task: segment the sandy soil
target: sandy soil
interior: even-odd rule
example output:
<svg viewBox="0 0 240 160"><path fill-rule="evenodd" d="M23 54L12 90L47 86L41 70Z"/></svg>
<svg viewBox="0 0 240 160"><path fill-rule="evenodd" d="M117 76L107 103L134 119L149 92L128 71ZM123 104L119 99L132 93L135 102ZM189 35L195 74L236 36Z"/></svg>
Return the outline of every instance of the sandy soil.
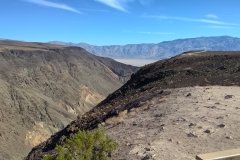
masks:
<svg viewBox="0 0 240 160"><path fill-rule="evenodd" d="M120 146L117 151L113 154L111 159L132 160L144 160L148 159L163 160L194 160L196 155L206 153L231 149L235 149L240 147L240 125L239 121L240 113L240 88L236 86L227 87L219 86L208 86L206 87L192 87L164 90L172 93L164 98L155 97L151 100L144 102L142 102L139 108L139 112L134 115L135 112L130 112L122 124L114 125L108 125L105 127L112 138L116 139L120 142Z"/></svg>

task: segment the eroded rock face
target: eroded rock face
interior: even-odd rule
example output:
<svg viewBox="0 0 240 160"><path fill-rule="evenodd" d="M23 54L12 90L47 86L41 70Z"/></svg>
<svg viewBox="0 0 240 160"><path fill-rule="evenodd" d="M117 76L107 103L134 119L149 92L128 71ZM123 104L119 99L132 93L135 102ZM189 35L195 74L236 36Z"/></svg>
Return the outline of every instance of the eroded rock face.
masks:
<svg viewBox="0 0 240 160"><path fill-rule="evenodd" d="M36 124L32 129L26 132L25 144L29 146L32 146L33 147L47 140L47 138L51 136L51 130L46 126L45 125L43 122L39 122L41 123ZM58 130L56 129L55 129L56 131Z"/></svg>
<svg viewBox="0 0 240 160"><path fill-rule="evenodd" d="M100 102L105 99L105 96L102 95L93 90L92 90L86 86L82 85L80 85L79 89L79 93L80 101L85 102L91 105L91 106L95 106L96 105ZM83 106L79 105L80 108L84 108L84 103Z"/></svg>
<svg viewBox="0 0 240 160"><path fill-rule="evenodd" d="M66 138L75 133L80 129L93 129L97 127L97 125L103 122L110 117L116 116L123 111L138 107L145 103L150 103L150 105L144 106L143 111L148 112L154 104L151 99L157 96L161 99L157 101L167 101L164 97L170 93L161 89L186 87L197 86L222 85L225 86L235 85L239 86L240 84L239 80L240 76L239 68L240 56L240 52L214 52L202 51L200 52L188 52L178 56L148 65L142 68L136 73L132 75L130 80L119 89L110 95L95 107L83 115L79 116L79 119L70 123L66 128L54 134L51 138L32 149L27 158L28 159L41 159L42 156L47 153L52 153L56 151L54 149L57 144L62 144ZM188 130L185 136L191 135L189 136L197 139L200 133ZM183 117L179 117L174 123L175 124L182 122L187 122L187 128L189 124L193 123ZM196 95L193 93L189 91L183 94L186 99L191 99ZM167 126L161 126L160 130L163 131L168 130ZM172 137L168 137L168 140L172 139L171 143L178 142ZM165 116L165 113L160 113L156 118ZM203 107L211 110L217 107L212 107ZM219 67L224 65L225 70L219 69ZM139 126L139 123L134 123L134 127ZM190 92L192 96L185 96ZM151 129L152 125L147 126ZM210 101L211 97L206 100Z"/></svg>
<svg viewBox="0 0 240 160"><path fill-rule="evenodd" d="M0 133L0 155L6 155L4 159L18 159L27 154L32 147L44 141L57 131L64 128L72 121L77 119L77 115L85 113L102 100L110 93L117 89L128 79L130 75L139 68L122 64L112 60L95 56L78 47L66 47L40 43L30 43L15 41L0 41ZM125 71L127 75L121 75L120 71L114 72L116 67L121 70Z"/></svg>

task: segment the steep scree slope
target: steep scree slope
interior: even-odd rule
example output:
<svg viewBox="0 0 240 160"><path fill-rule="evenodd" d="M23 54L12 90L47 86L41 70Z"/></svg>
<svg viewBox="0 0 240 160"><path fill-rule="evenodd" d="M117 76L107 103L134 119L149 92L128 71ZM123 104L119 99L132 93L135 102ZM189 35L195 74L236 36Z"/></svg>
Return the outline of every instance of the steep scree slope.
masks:
<svg viewBox="0 0 240 160"><path fill-rule="evenodd" d="M68 47L39 43L30 43L15 41L0 41L0 125L0 155L1 159L18 159L27 154L32 147L46 140L50 135L63 128L73 120L77 119L77 114L83 114L104 99L107 95L120 87L138 68L129 65L125 65L110 59L95 56L87 52L83 49L79 47Z"/></svg>

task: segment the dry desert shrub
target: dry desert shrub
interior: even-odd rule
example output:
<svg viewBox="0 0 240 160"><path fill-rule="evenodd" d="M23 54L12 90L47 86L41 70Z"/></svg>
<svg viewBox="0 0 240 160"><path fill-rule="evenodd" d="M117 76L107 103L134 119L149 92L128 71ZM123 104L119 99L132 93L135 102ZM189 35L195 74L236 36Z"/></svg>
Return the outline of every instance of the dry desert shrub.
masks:
<svg viewBox="0 0 240 160"><path fill-rule="evenodd" d="M154 99L153 101L152 99L150 102L151 105L154 105L155 103Z"/></svg>
<svg viewBox="0 0 240 160"><path fill-rule="evenodd" d="M158 100L158 103L162 103L167 101L167 98L165 97L161 98Z"/></svg>
<svg viewBox="0 0 240 160"><path fill-rule="evenodd" d="M124 118L122 117L117 117L113 119L114 125L117 125L124 122Z"/></svg>
<svg viewBox="0 0 240 160"><path fill-rule="evenodd" d="M130 113L129 111L129 116L133 116L137 114L136 113L135 111L131 111Z"/></svg>
<svg viewBox="0 0 240 160"><path fill-rule="evenodd" d="M124 122L124 118L122 117L111 117L113 118L108 118L105 122L106 125L117 125L123 122Z"/></svg>
<svg viewBox="0 0 240 160"><path fill-rule="evenodd" d="M135 108L135 112L138 113L139 113L139 108Z"/></svg>
<svg viewBox="0 0 240 160"><path fill-rule="evenodd" d="M127 115L128 111L127 110L123 110L125 111L120 112L118 116L118 117L127 118L128 116Z"/></svg>
<svg viewBox="0 0 240 160"><path fill-rule="evenodd" d="M154 103L155 105L155 101L153 99L151 100L147 100L147 104L153 105Z"/></svg>
<svg viewBox="0 0 240 160"><path fill-rule="evenodd" d="M130 116L133 116L137 114L139 112L139 108L133 108L129 110L131 111L127 114Z"/></svg>
<svg viewBox="0 0 240 160"><path fill-rule="evenodd" d="M131 107L130 112L134 112L136 108L132 108Z"/></svg>
<svg viewBox="0 0 240 160"><path fill-rule="evenodd" d="M113 123L112 118L109 118L105 120L105 124L108 125L114 124Z"/></svg>
<svg viewBox="0 0 240 160"><path fill-rule="evenodd" d="M117 116L112 117L105 120L104 126L107 125L114 125L114 126L124 122L124 118L125 119L129 116L127 115L132 116L137 115L135 114L139 112L139 109L137 108L132 108L128 114L128 110L125 110L119 113L119 115Z"/></svg>
<svg viewBox="0 0 240 160"><path fill-rule="evenodd" d="M150 107L148 106L146 106L142 109L145 111L150 109Z"/></svg>

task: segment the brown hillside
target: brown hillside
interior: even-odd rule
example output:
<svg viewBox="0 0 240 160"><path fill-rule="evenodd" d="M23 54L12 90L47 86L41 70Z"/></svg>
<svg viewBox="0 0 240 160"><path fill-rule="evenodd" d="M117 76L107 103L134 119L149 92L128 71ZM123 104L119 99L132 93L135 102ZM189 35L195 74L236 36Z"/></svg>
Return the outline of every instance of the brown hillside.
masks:
<svg viewBox="0 0 240 160"><path fill-rule="evenodd" d="M0 41L0 125L0 156L4 159L19 159L28 153L32 147L44 141L52 134L63 128L72 121L76 119L78 114L83 114L104 99L107 95L120 87L138 68L129 65L125 65L110 59L95 56L87 52L83 49L79 47L66 47L55 45L40 43L31 43L16 41Z"/></svg>

